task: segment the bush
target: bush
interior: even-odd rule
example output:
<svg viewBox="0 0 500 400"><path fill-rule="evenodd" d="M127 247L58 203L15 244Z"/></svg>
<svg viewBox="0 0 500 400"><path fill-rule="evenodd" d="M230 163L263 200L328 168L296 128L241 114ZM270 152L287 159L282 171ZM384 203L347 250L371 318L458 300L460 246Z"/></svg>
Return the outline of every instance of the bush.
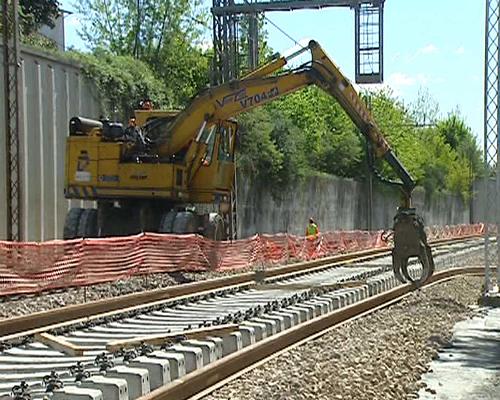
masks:
<svg viewBox="0 0 500 400"><path fill-rule="evenodd" d="M92 54L77 52L69 52L69 57L81 64L85 75L96 84L103 111L108 115L117 113L125 120L138 106L138 102L148 96L153 102L155 108L172 108L171 100L174 96L168 92L162 81L155 77L149 66L145 63L130 56L117 56L103 50L99 50Z"/></svg>

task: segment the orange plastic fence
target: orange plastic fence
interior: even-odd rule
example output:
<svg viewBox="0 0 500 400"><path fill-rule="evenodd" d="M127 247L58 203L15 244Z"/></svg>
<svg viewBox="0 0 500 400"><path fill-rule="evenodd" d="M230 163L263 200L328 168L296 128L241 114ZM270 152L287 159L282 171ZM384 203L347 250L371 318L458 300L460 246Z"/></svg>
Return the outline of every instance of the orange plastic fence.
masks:
<svg viewBox="0 0 500 400"><path fill-rule="evenodd" d="M279 264L291 260L308 260L348 252L389 246L384 240L382 231L337 231L324 233L312 240L290 234L259 235L236 241L215 242L196 235L171 235L147 233L126 237L94 239L58 240L40 243L32 242L14 242L0 241L0 295L40 292L44 290L75 286L81 286L112 281L142 274L179 271L236 270L254 266L263 266ZM427 228L428 239L440 239L482 233L483 224L436 227Z"/></svg>

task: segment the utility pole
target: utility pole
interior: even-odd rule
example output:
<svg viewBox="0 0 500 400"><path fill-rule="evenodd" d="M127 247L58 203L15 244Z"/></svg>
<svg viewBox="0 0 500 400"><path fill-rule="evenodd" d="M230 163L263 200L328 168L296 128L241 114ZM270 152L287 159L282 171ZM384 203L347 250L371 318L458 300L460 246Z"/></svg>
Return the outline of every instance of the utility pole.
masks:
<svg viewBox="0 0 500 400"><path fill-rule="evenodd" d="M19 162L20 154L19 138L20 134L20 69L21 65L19 43L19 7L18 0L3 0L2 7L2 27L4 83L5 121L6 185L5 189L7 201L7 239L17 241L21 240L21 203Z"/></svg>
<svg viewBox="0 0 500 400"><path fill-rule="evenodd" d="M484 105L484 162L486 173L484 181L484 197L485 201L484 208L485 234L484 232L485 250L484 258L485 266L485 292L488 293L493 287L493 279L491 268L494 264L499 265L500 250L499 252L500 240L494 245L493 237L498 235L500 208L498 203L500 188L500 155L499 151L500 109L500 49L500 0L486 0L485 45ZM497 281L500 281L500 268L497 268ZM496 223L497 233L492 229Z"/></svg>

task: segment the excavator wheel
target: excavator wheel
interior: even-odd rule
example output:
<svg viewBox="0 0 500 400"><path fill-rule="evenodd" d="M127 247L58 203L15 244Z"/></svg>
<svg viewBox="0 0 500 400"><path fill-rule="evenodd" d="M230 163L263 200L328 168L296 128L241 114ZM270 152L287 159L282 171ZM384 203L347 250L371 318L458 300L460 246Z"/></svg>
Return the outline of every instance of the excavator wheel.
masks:
<svg viewBox="0 0 500 400"><path fill-rule="evenodd" d="M160 222L159 229L159 233L172 233L173 231L173 226L174 222L177 212L174 210L170 210L170 211L164 214L163 215Z"/></svg>
<svg viewBox="0 0 500 400"><path fill-rule="evenodd" d="M175 234L180 234L199 233L199 221L198 215L193 212L189 211L180 211L176 213L175 219L173 223L173 227L172 232Z"/></svg>
<svg viewBox="0 0 500 400"><path fill-rule="evenodd" d="M78 228L78 237L87 238L93 238L98 237L97 211L96 209L95 209L84 209L80 217Z"/></svg>
<svg viewBox="0 0 500 400"><path fill-rule="evenodd" d="M73 239L78 237L78 230L79 226L80 218L84 210L83 208L71 208L68 212L66 216L65 221L63 232L63 239Z"/></svg>

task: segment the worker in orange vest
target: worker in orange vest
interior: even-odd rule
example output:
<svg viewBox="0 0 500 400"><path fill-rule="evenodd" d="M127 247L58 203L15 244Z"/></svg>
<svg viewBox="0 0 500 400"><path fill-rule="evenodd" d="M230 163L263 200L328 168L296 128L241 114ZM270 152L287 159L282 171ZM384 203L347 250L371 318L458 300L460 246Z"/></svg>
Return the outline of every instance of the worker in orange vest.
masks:
<svg viewBox="0 0 500 400"><path fill-rule="evenodd" d="M309 218L309 223L306 228L306 237L311 240L317 238L319 234L319 229L317 225L314 221L313 218Z"/></svg>

